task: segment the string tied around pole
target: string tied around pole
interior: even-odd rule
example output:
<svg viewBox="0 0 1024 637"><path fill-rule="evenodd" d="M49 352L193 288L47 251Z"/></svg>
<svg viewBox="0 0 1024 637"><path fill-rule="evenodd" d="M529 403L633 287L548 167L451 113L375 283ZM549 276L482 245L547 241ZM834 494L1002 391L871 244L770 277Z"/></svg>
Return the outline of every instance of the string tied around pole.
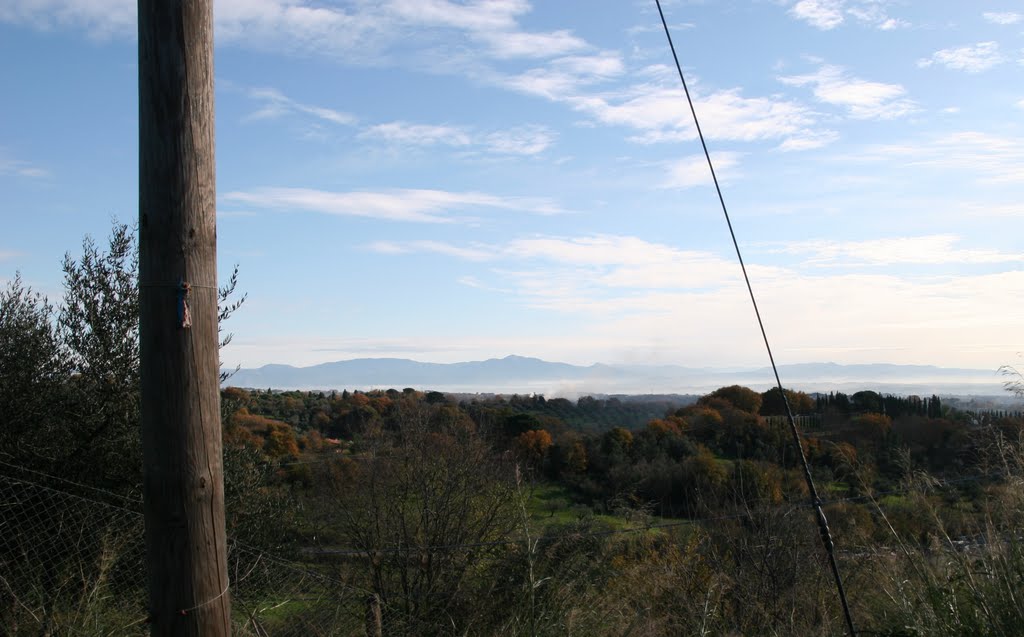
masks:
<svg viewBox="0 0 1024 637"><path fill-rule="evenodd" d="M176 291L176 326L180 329L189 329L192 325L191 313L189 303L189 298L190 294L193 289L207 289L220 290L216 285L201 285L188 282L182 277L175 283L165 282L139 282L139 288L170 288Z"/></svg>
<svg viewBox="0 0 1024 637"><path fill-rule="evenodd" d="M182 279L179 283L178 288L178 301L177 305L178 325L179 329L186 329L191 328L191 316L188 304L188 297L191 290L191 285Z"/></svg>

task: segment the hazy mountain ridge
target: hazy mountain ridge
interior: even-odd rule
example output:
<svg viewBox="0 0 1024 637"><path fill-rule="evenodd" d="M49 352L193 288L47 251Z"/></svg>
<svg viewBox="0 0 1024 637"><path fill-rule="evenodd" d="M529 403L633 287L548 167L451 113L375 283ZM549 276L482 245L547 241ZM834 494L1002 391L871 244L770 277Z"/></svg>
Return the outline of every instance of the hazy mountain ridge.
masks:
<svg viewBox="0 0 1024 637"><path fill-rule="evenodd" d="M243 387L285 389L363 389L412 387L454 392L537 393L568 396L592 393L701 393L729 384L743 384L762 391L775 383L770 367L736 371L668 365L620 365L598 364L583 366L512 355L504 358L454 363L431 363L399 358L359 358L304 367L273 364L254 369L240 369L227 384ZM996 370L953 368L921 365L873 364L802 363L779 366L779 373L785 385L807 391L857 390L865 389L902 394L998 395L1002 393L1002 378Z"/></svg>

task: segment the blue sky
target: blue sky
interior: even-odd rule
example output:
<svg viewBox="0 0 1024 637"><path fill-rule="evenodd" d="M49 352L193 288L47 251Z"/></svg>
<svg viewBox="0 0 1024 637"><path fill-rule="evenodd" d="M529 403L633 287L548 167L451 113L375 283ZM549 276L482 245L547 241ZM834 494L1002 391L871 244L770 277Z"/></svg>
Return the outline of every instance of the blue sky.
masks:
<svg viewBox="0 0 1024 637"><path fill-rule="evenodd" d="M765 353L653 1L401 0L226 0L215 2L219 265L223 276L238 262L249 301L228 326L237 336L223 356L227 365L308 364L356 357L393 356L443 362L519 354L577 363L672 363L691 366L761 366ZM989 368L1018 361L1024 325L1024 6L1020 1L826 0L667 1L664 5L779 362L887 362ZM4 0L0 10L0 198L0 282L20 271L30 286L59 299L61 255L77 249L85 233L103 239L113 219L133 223L137 216L137 91L135 0Z"/></svg>

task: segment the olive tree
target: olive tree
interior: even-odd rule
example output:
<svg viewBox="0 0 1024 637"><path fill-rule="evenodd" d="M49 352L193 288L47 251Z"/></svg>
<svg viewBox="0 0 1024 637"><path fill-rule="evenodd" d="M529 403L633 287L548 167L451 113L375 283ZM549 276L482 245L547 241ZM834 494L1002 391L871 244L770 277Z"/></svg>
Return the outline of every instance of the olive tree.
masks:
<svg viewBox="0 0 1024 637"><path fill-rule="evenodd" d="M55 425L60 416L63 393L69 370L64 348L55 329L54 319L55 311L46 298L25 285L17 274L0 293L0 458L8 462L16 461L36 469L47 468L52 463Z"/></svg>

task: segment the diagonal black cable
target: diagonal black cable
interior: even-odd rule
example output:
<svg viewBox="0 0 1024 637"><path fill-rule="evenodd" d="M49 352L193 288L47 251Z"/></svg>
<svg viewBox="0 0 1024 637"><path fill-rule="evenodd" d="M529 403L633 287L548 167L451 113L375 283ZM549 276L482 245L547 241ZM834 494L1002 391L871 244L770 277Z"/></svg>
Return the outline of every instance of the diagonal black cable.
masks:
<svg viewBox="0 0 1024 637"><path fill-rule="evenodd" d="M811 475L799 432L777 370L768 339L736 237L708 149L680 63L672 40L667 22L659 0L655 0L661 20L698 134L738 259L775 377L776 383L784 402L788 419L795 443L799 451L805 478L818 523L822 541L827 553L849 633L853 637L857 636L848 604L845 589L835 556L835 547L824 511Z"/></svg>

